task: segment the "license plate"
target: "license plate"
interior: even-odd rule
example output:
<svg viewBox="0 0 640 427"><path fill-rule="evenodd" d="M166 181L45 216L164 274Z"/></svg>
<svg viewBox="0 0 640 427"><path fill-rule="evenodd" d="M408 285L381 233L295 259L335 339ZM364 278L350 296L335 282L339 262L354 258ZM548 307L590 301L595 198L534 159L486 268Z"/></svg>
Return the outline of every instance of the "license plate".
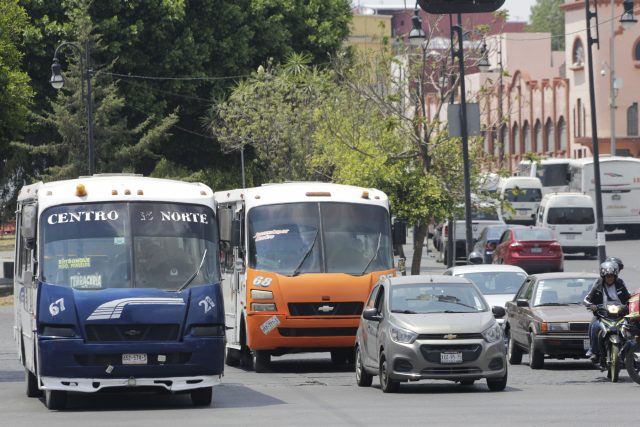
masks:
<svg viewBox="0 0 640 427"><path fill-rule="evenodd" d="M463 362L463 358L462 353L458 352L454 353L441 353L441 363L444 364L462 363Z"/></svg>
<svg viewBox="0 0 640 427"><path fill-rule="evenodd" d="M589 339L585 339L584 341L583 339L583 346L585 350L588 350L590 347L590 341Z"/></svg>
<svg viewBox="0 0 640 427"><path fill-rule="evenodd" d="M532 248L531 249L531 253L542 253L542 248L536 247Z"/></svg>
<svg viewBox="0 0 640 427"><path fill-rule="evenodd" d="M568 234L567 236L566 234L566 239L569 240L574 240L576 236L573 234Z"/></svg>
<svg viewBox="0 0 640 427"><path fill-rule="evenodd" d="M265 335L267 334L277 327L280 323L278 317L274 315L261 325L260 324L260 328Z"/></svg>
<svg viewBox="0 0 640 427"><path fill-rule="evenodd" d="M139 353L135 353L137 354L123 354L122 357L122 364L125 365L143 365L148 363L147 358L147 354Z"/></svg>

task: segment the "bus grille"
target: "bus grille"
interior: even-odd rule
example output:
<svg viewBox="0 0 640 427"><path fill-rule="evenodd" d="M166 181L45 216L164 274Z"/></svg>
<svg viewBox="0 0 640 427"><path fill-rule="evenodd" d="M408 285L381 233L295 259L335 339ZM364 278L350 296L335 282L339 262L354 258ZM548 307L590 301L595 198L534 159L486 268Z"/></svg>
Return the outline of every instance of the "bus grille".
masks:
<svg viewBox="0 0 640 427"><path fill-rule="evenodd" d="M146 324L124 325L99 325L86 325L86 340L90 342L106 342L129 341L178 341L179 324Z"/></svg>
<svg viewBox="0 0 640 427"><path fill-rule="evenodd" d="M355 336L358 328L278 328L279 333L283 336L288 337L310 337L351 336Z"/></svg>
<svg viewBox="0 0 640 427"><path fill-rule="evenodd" d="M363 302L310 302L312 303L303 302L301 303L289 303L288 305L289 311L292 316L325 316L329 315L334 316L343 316L350 315L359 316L362 312L363 306Z"/></svg>

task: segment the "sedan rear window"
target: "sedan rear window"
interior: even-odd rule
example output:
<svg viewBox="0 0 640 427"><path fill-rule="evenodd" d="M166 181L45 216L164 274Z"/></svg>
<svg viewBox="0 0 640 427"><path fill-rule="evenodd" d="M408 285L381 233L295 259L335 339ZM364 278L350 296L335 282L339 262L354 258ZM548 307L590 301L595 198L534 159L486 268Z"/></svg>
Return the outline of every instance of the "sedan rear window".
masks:
<svg viewBox="0 0 640 427"><path fill-rule="evenodd" d="M485 295L510 294L515 294L523 283L526 277L526 273L514 272L482 272L464 273L461 276L472 281L480 290Z"/></svg>
<svg viewBox="0 0 640 427"><path fill-rule="evenodd" d="M391 288L390 310L394 312L411 314L426 313L463 313L487 311L487 305L475 287L467 284L444 284L430 283L425 284L396 285Z"/></svg>

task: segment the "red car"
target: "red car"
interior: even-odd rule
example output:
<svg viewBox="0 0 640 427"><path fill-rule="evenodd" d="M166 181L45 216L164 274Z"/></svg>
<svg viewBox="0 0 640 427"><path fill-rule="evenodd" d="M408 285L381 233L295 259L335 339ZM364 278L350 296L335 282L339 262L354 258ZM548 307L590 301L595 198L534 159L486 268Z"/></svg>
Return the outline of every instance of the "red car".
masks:
<svg viewBox="0 0 640 427"><path fill-rule="evenodd" d="M493 263L515 265L521 267L529 274L548 272L563 272L563 255L562 248L551 229L544 227L535 227L512 228L504 231L493 254Z"/></svg>

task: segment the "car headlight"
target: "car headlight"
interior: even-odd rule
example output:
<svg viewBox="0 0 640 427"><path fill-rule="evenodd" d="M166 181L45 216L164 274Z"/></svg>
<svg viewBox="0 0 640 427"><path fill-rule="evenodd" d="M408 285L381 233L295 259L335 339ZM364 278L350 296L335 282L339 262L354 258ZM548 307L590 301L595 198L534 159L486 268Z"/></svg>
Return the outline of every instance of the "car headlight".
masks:
<svg viewBox="0 0 640 427"><path fill-rule="evenodd" d="M495 321L491 326L482 332L482 335L486 342L491 343L498 341L502 339L502 329L500 325Z"/></svg>
<svg viewBox="0 0 640 427"><path fill-rule="evenodd" d="M412 331L397 327L392 325L390 329L390 333L391 339L395 342L405 344L410 344L414 342L417 338L418 334Z"/></svg>
<svg viewBox="0 0 640 427"><path fill-rule="evenodd" d="M570 329L569 323L551 323L543 322L541 326L541 332L568 332Z"/></svg>

